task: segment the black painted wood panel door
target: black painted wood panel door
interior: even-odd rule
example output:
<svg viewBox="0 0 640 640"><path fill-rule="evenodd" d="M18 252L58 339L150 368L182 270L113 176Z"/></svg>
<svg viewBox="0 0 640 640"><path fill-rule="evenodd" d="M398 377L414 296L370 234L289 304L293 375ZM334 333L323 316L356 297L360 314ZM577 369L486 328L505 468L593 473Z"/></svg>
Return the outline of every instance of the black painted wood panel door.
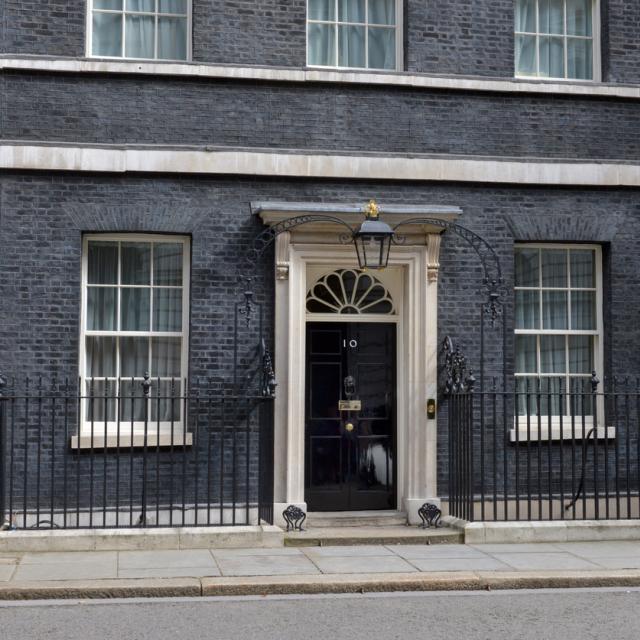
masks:
<svg viewBox="0 0 640 640"><path fill-rule="evenodd" d="M396 428L395 406L396 366L396 325L388 323L307 323L305 488L308 511L378 510L396 508ZM340 400L360 400L361 409L348 411L340 409ZM344 383L349 376L353 379L354 387Z"/></svg>

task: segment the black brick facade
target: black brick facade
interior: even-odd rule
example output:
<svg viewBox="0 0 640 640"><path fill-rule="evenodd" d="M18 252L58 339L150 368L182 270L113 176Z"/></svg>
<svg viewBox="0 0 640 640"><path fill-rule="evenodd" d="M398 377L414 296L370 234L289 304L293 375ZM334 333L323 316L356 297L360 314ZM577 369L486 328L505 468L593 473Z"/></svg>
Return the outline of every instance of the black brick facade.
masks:
<svg viewBox="0 0 640 640"><path fill-rule="evenodd" d="M640 154L640 112L635 101L549 96L447 92L412 89L357 86L298 85L228 81L74 75L45 75L25 73L6 73L1 138L14 140L115 144L185 144L316 150L544 157L551 158L635 160Z"/></svg>
<svg viewBox="0 0 640 640"><path fill-rule="evenodd" d="M77 374L80 296L81 233L92 231L138 231L189 234L193 238L190 367L191 375L220 378L220 371L229 368L231 320L239 292L234 271L249 241L260 227L249 215L250 200L364 201L373 195L384 203L424 203L461 206L465 212L459 222L489 239L502 261L506 283L507 369L512 371L512 323L513 243L522 240L601 243L605 256L604 290L606 374L640 374L639 331L636 318L640 295L636 266L640 260L634 238L640 234L640 204L635 190L553 189L431 184L352 183L311 181L196 179L60 175L12 174L2 178L2 233L0 241L4 278L0 286L1 351L5 370L16 373L74 378ZM482 299L477 258L463 242L450 235L443 242L439 283L439 342L448 334L461 345L478 367L478 306ZM497 330L487 330L487 376L502 375L501 333ZM446 482L447 427L445 404L439 422L440 482ZM271 255L264 263L263 299L270 314Z"/></svg>
<svg viewBox="0 0 640 640"><path fill-rule="evenodd" d="M233 313L243 287L237 276L248 245L262 227L249 213L250 201L364 202L373 197L384 204L427 204L460 206L464 212L459 222L489 240L500 257L505 277L506 375L513 372L513 244L517 241L598 243L604 248L604 375L640 375L639 326L640 200L637 188L545 188L453 183L272 179L138 175L124 176L35 171L0 173L0 371L15 375L75 380L78 374L82 234L89 232L173 233L192 237L189 375L227 381L233 356ZM7 71L0 75L0 138L21 143L48 142L81 145L176 145L388 155L438 154L442 155L584 161L616 160L636 164L640 153L640 113L637 100L553 95L434 90L343 84L265 82L169 77ZM408 72L512 78L513 74L513 0L474 2L467 0L404 0L404 63ZM193 0L193 62L301 67L305 65L305 1ZM1 51L4 55L85 56L85 0L26 2L7 0L0 5ZM482 294L477 256L460 240L448 234L443 241L438 301L439 343L448 334L461 345L477 368L479 357L478 322ZM602 0L603 81L640 83L640 6L627 0ZM273 255L266 254L260 264L259 297L268 319L273 317ZM502 337L499 331L487 330L487 377L502 377ZM448 429L445 403L439 413L439 483L446 486ZM257 449L239 441L237 456L249 471L237 483L256 478ZM63 434L57 432L56 467L71 455ZM95 491L112 492L105 456L103 482ZM83 458L82 476L90 474Z"/></svg>

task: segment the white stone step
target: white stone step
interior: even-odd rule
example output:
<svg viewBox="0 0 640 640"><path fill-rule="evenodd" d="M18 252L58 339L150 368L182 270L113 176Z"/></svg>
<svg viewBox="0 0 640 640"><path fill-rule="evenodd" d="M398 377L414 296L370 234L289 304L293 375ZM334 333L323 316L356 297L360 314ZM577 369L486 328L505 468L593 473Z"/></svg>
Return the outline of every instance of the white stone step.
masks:
<svg viewBox="0 0 640 640"><path fill-rule="evenodd" d="M284 546L328 546L389 545L411 545L454 544L463 543L464 536L461 531L447 527L423 529L417 526L396 525L396 526L331 527L311 528L301 531L289 532L284 534Z"/></svg>
<svg viewBox="0 0 640 640"><path fill-rule="evenodd" d="M358 512L311 512L307 514L307 518L304 524L305 528L328 528L351 527L385 527L403 525L407 525L407 513L396 511L360 511Z"/></svg>

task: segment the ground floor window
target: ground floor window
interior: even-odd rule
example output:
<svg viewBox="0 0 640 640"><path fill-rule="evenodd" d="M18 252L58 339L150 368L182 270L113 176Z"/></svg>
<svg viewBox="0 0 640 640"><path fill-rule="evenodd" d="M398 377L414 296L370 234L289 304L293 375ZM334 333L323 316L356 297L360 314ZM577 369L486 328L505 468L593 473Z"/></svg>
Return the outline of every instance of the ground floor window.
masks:
<svg viewBox="0 0 640 640"><path fill-rule="evenodd" d="M602 295L601 253L599 247L587 245L534 245L528 244L515 247L515 373L519 415L534 414L549 416L592 414L589 396L584 396L583 391L588 390L592 370L601 371L602 327Z"/></svg>
<svg viewBox="0 0 640 640"><path fill-rule="evenodd" d="M189 276L189 241L186 237L135 235L89 235L84 238L83 254L82 317L80 360L84 395L83 424L85 431L103 429L112 432L129 429L143 431L145 423L153 423L152 429L174 429L180 424L183 410L180 399L187 371ZM151 386L146 400L142 385L146 374L150 377Z"/></svg>

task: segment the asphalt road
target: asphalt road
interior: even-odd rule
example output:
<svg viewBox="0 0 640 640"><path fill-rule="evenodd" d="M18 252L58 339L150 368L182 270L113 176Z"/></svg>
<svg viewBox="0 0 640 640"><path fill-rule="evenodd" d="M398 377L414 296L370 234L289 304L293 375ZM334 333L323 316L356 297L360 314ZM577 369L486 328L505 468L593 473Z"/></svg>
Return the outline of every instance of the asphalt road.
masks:
<svg viewBox="0 0 640 640"><path fill-rule="evenodd" d="M504 640L583 640L609 638L617 640L637 640L640 636L640 589L603 589L599 590L549 590L477 593L387 594L347 596L303 596L248 598L169 599L117 601L10 603L0 603L0 638L15 640L88 640L98 639L137 640L186 638L236 640L375 640L437 638Z"/></svg>

